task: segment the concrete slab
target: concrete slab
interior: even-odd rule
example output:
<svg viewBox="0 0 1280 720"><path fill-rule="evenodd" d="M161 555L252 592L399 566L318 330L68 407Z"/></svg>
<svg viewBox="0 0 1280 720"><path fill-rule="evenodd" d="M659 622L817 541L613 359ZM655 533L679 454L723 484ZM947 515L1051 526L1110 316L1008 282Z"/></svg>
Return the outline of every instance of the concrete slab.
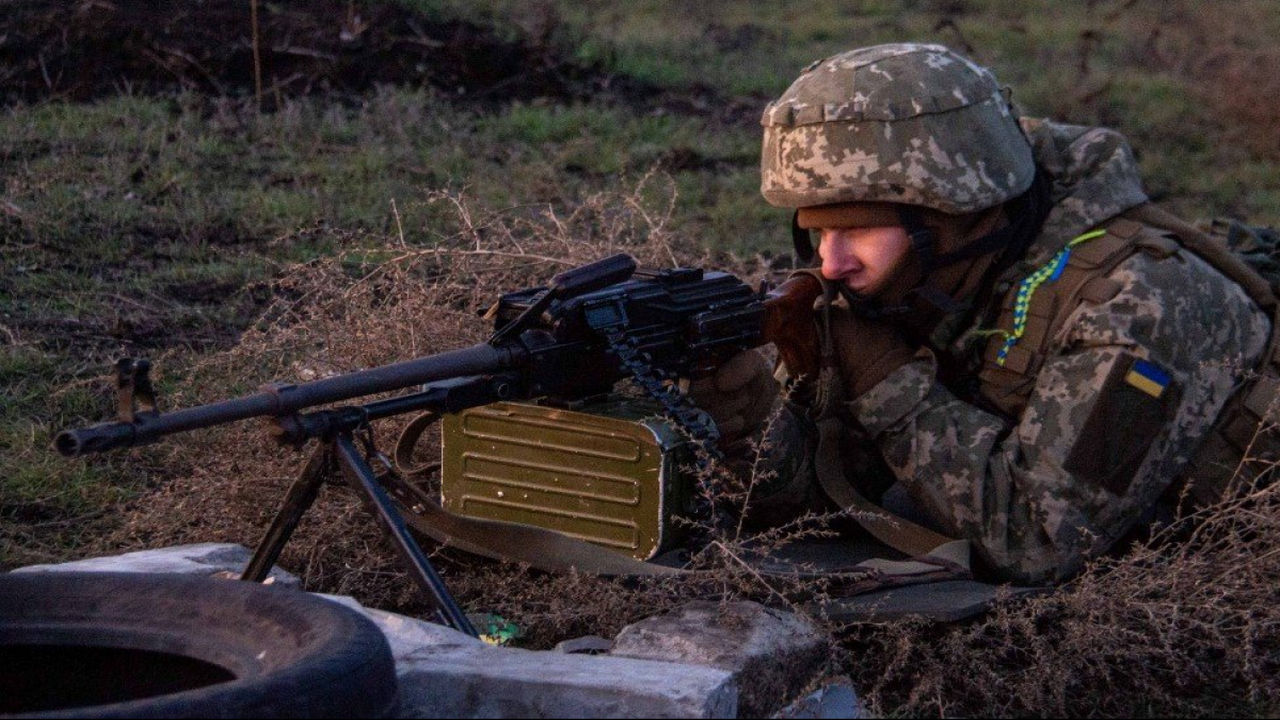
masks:
<svg viewBox="0 0 1280 720"><path fill-rule="evenodd" d="M234 579L244 570L253 553L242 545L227 543L199 543L126 553L118 555L85 559L66 563L34 565L17 568L12 572L56 572L63 571L164 573L190 575L224 576ZM301 582L298 577L277 567L273 567L264 584L275 584L284 587L301 588Z"/></svg>
<svg viewBox="0 0 1280 720"><path fill-rule="evenodd" d="M521 717L653 717L734 718L738 710L738 689L730 671L704 665L549 651L541 652L491 646L445 626L367 607L348 596L320 595L329 600L356 609L374 621L386 635L395 660L399 689L399 718L461 717L474 718ZM166 573L237 576L252 555L248 549L234 544L205 543L101 557L55 565L27 566L14 572L54 572L71 570ZM270 576L283 586L301 586L297 577L275 567Z"/></svg>
<svg viewBox="0 0 1280 720"><path fill-rule="evenodd" d="M316 593L318 596L361 612L375 623L383 632L387 639L399 670L402 659L423 648L446 650L467 647L487 647L484 642L447 626L364 606L352 597Z"/></svg>
<svg viewBox="0 0 1280 720"><path fill-rule="evenodd" d="M737 691L729 673L709 667L573 654L562 649L544 652L495 647L445 626L366 607L349 596L320 595L363 613L382 629L389 642L396 665L400 696L398 718L602 717L672 717L735 718Z"/></svg>
<svg viewBox="0 0 1280 720"><path fill-rule="evenodd" d="M812 681L829 655L828 638L809 621L796 614L749 602L720 603L699 601L687 604L666 615L647 618L624 628L615 639L611 656L682 662L720 668L732 673L739 688L739 710L742 717L762 717L776 711L786 699L794 697Z"/></svg>
<svg viewBox="0 0 1280 720"><path fill-rule="evenodd" d="M736 718L738 693L731 672L705 666L614 657L531 651L496 647L457 647L450 649L424 648L396 660L400 687L400 718L604 717L621 718Z"/></svg>

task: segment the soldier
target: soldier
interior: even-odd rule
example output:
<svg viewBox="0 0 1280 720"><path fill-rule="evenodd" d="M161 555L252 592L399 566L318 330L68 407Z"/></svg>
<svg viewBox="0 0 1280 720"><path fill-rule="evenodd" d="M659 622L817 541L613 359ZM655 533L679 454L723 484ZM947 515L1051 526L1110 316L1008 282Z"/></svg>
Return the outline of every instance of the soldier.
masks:
<svg viewBox="0 0 1280 720"><path fill-rule="evenodd" d="M1128 142L1114 131L1018 117L991 72L941 45L889 44L853 50L814 63L763 113L762 194L771 205L796 209L792 228L798 257L816 265L787 284L806 312L815 298L815 322L799 322L800 339L778 348L794 399L772 425L770 440L781 476L756 493L755 510L797 512L813 502L815 466L831 454L815 448L812 421L838 422L843 432L834 437L848 478L867 495L947 535L966 539L998 578L1025 583L1061 581L1145 522L1175 479L1189 475L1193 464L1230 464L1229 453L1196 457L1224 407L1267 356L1272 298L1265 282L1184 223L1148 205ZM767 364L755 353L741 355L692 391L730 436L752 430L773 397L759 392Z"/></svg>

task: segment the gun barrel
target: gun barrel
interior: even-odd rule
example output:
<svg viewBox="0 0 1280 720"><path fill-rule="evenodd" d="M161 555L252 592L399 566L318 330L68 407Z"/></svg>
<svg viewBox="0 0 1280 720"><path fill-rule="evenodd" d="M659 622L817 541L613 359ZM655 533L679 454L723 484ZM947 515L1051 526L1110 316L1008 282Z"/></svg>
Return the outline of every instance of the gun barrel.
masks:
<svg viewBox="0 0 1280 720"><path fill-rule="evenodd" d="M387 392L459 376L484 374L514 367L520 360L521 349L509 346L497 347L482 343L470 347L295 385L277 384L266 386L261 392L235 399L160 414L142 413L132 422L114 422L60 432L55 439L55 447L63 456L75 456L149 443L170 434L261 416L283 416L305 408L383 392Z"/></svg>

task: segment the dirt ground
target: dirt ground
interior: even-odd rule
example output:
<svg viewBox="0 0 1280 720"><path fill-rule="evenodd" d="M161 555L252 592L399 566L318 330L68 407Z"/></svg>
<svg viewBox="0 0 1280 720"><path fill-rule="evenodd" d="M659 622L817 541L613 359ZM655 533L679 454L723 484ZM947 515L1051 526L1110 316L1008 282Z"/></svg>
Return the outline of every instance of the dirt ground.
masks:
<svg viewBox="0 0 1280 720"><path fill-rule="evenodd" d="M259 89L268 107L274 97L331 93L355 96L381 83L429 85L456 95L485 99L576 96L596 91L604 79L592 70L549 55L548 49L497 37L492 30L462 21L434 21L392 4L356 6L340 0L321 0L305 3L261 3L257 17L256 40L250 5L242 0L155 3L144 0L90 0L72 3L40 0L33 2L7 2L0 31L0 60L5 66L0 83L5 101L55 98L82 101L123 92L144 93L187 90L225 95L251 95Z"/></svg>
<svg viewBox="0 0 1280 720"><path fill-rule="evenodd" d="M467 20L433 18L393 3L359 4L337 0L260 3L255 22L249 4L241 0L206 0L197 3L136 0L83 0L71 3L48 0L3 0L0 15L0 103L35 102L51 99L83 101L120 94L194 92L220 96L258 97L264 110L276 109L289 97L320 96L354 103L379 84L434 88L455 102L481 106L542 99L563 102L592 99L679 112L717 107L729 122L755 122L758 102L718 98L710 87L693 86L674 93L566 56L562 45L547 34L505 34Z"/></svg>

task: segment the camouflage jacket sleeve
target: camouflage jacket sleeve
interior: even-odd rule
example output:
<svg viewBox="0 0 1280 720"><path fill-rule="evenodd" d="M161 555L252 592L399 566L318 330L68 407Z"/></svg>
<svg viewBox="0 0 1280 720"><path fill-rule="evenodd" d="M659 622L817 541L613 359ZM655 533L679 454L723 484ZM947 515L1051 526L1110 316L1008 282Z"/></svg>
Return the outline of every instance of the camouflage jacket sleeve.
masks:
<svg viewBox="0 0 1280 720"><path fill-rule="evenodd" d="M1121 291L1108 302L1082 305L1073 312L1037 377L1027 409L1013 422L961 400L936 381L936 359L926 350L848 406L855 422L875 441L889 466L923 510L952 535L971 539L980 555L1006 578L1021 582L1056 581L1076 572L1089 557L1106 550L1133 527L1182 469L1243 375L1262 355L1270 324L1240 289L1186 251L1162 261L1140 253L1121 263L1109 276L1121 284ZM1117 378L1138 359L1168 379L1167 412L1133 420L1115 403ZM1114 472L1122 463L1130 466L1117 478Z"/></svg>

